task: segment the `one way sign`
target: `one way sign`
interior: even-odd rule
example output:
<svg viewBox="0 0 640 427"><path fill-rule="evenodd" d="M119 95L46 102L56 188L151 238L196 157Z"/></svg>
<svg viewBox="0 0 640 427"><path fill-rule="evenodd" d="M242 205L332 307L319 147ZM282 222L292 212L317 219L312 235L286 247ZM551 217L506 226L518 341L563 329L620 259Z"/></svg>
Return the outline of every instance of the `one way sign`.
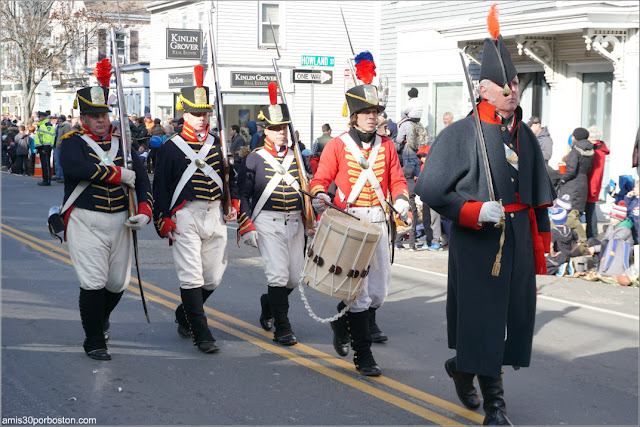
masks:
<svg viewBox="0 0 640 427"><path fill-rule="evenodd" d="M318 70L304 69L294 69L292 76L293 83L305 83L328 84L332 84L333 80L333 72L331 71Z"/></svg>

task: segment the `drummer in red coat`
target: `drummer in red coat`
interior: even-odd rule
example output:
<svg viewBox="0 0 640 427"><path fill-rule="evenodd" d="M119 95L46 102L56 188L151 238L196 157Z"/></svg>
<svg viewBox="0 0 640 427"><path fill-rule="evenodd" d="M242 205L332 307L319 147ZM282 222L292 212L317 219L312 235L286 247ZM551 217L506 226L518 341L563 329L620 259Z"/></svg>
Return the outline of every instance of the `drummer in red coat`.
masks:
<svg viewBox="0 0 640 427"><path fill-rule="evenodd" d="M317 172L310 184L311 192L318 197L314 202L314 207L319 213L325 210L330 199L327 193L329 185L335 180L337 188L334 204L379 226L383 235L371 265L371 271L366 278L360 294L343 317L331 323L334 334L334 347L339 355L344 356L348 354L349 335L354 353L354 363L359 372L368 376L379 376L382 372L372 356L369 317L385 302L391 278L389 247L386 243L388 238L386 222L386 195L390 192L395 203L393 207L404 221L409 217L408 189L393 142L388 137L376 135L377 115L385 109L378 102L377 88L370 84L375 74L373 62L370 52L363 52L356 57L358 77L365 83L349 90L346 94L350 115L349 130L328 142L322 153ZM338 312L346 306L344 301L338 305ZM362 71L368 67L369 73Z"/></svg>

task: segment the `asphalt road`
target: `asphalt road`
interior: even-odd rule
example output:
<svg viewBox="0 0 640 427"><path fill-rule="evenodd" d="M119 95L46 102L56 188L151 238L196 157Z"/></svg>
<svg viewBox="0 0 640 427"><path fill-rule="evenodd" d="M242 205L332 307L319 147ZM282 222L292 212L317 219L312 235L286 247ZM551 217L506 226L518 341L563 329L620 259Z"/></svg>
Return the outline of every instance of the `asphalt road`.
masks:
<svg viewBox="0 0 640 427"><path fill-rule="evenodd" d="M62 202L62 184L38 188L35 178L2 175L2 419L8 423L22 417L92 417L98 425L383 425L481 424L484 414L463 409L442 364L453 352L447 348L445 313L447 252L397 252L390 297L378 313L379 325L390 337L386 344L374 344L374 355L383 371L382 378L366 378L355 372L350 356L338 358L332 348L330 326L315 322L306 312L298 290L291 295L290 319L300 343L293 347L278 347L258 324L259 298L266 284L257 250L236 246L235 229L229 226L229 264L223 282L207 303L207 315L221 352L207 356L177 334L173 311L179 300L179 289L167 241L159 239L151 225L139 233L143 284L152 323L146 323L135 281L112 315L111 362L98 362L85 356L82 349L83 334L78 314L78 284L65 247L49 236L45 223L49 207ZM505 395L509 417L518 425L638 425L638 289L552 276L538 278L538 306L532 366L518 371L505 368ZM322 318L333 314L337 301L311 290L305 291L312 306Z"/></svg>

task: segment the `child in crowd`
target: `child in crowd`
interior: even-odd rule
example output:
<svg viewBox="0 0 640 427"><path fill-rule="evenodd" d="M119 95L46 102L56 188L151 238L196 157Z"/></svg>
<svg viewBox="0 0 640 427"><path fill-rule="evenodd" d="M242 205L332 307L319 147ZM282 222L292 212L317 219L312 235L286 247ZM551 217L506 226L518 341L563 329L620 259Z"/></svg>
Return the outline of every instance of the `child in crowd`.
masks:
<svg viewBox="0 0 640 427"><path fill-rule="evenodd" d="M597 240L593 240L594 245L588 248L589 253L593 255L594 261L598 266L598 274L602 276L617 276L626 272L629 267L629 260L631 255L634 242L632 231L633 224L631 219L627 218L627 208L624 201L620 201L618 205L613 206L610 215L610 224L605 233L603 240L598 244Z"/></svg>
<svg viewBox="0 0 640 427"><path fill-rule="evenodd" d="M627 209L627 218L632 221L632 235L634 240L634 244L639 244L638 237L639 206L639 202L638 198L639 194L639 183L640 181L636 180L635 184L634 189L628 192L624 199Z"/></svg>
<svg viewBox="0 0 640 427"><path fill-rule="evenodd" d="M566 274L570 276L574 274L574 269L570 261L571 257L580 255L579 245L580 239L575 230L568 226L566 223L569 210L562 208L556 203L551 209L551 218L554 226L551 230L551 243L550 252L547 256L547 270L549 275L563 276Z"/></svg>
<svg viewBox="0 0 640 427"><path fill-rule="evenodd" d="M416 223L418 215L415 199L416 195L415 192L414 169L410 166L404 166L402 170L406 180L408 189L410 209L415 220L411 221L410 229L408 233L409 249L410 252L416 251ZM397 233L395 244L396 249L406 249L402 243L405 238L407 233Z"/></svg>

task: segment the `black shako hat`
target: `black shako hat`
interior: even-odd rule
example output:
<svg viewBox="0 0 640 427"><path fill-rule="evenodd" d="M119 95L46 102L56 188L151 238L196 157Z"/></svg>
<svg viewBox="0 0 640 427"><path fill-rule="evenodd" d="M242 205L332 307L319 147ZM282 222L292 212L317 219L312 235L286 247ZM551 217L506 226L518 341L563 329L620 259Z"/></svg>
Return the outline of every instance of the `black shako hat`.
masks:
<svg viewBox="0 0 640 427"><path fill-rule="evenodd" d="M491 8L487 20L489 33L492 35L484 40L480 73L479 80L488 79L502 87L505 95L511 94L510 83L518 73L514 65L509 52L499 32L499 27L498 14L495 3Z"/></svg>
<svg viewBox="0 0 640 427"><path fill-rule="evenodd" d="M99 86L92 86L83 88L77 91L77 95L74 104L74 108L80 108L80 114L107 113L112 111L106 103L109 95L109 90L107 87Z"/></svg>
<svg viewBox="0 0 640 427"><path fill-rule="evenodd" d="M112 67L108 58L106 58L97 63L94 69L94 74L99 82L99 86L86 87L77 91L76 98L74 102L74 108L80 108L80 114L108 113L112 111L107 104L109 93L110 78L112 74L111 69Z"/></svg>
<svg viewBox="0 0 640 427"><path fill-rule="evenodd" d="M284 124L288 124L292 122L287 105L277 103L277 85L274 81L268 84L268 88L270 101L270 105L262 106L258 115L258 120L265 121L264 126L266 127Z"/></svg>
<svg viewBox="0 0 640 427"><path fill-rule="evenodd" d="M194 75L197 86L181 88L181 93L176 103L176 108L178 111L182 111L190 113L207 112L213 112L213 107L209 103L209 88L204 86L203 85L203 79L204 69L202 65L196 65L194 68Z"/></svg>
<svg viewBox="0 0 640 427"><path fill-rule="evenodd" d="M361 110L374 107L378 110L379 113L385 110L385 106L379 105L378 91L376 86L369 84L365 84L361 85L355 86L347 91L345 95L350 115L355 114Z"/></svg>

